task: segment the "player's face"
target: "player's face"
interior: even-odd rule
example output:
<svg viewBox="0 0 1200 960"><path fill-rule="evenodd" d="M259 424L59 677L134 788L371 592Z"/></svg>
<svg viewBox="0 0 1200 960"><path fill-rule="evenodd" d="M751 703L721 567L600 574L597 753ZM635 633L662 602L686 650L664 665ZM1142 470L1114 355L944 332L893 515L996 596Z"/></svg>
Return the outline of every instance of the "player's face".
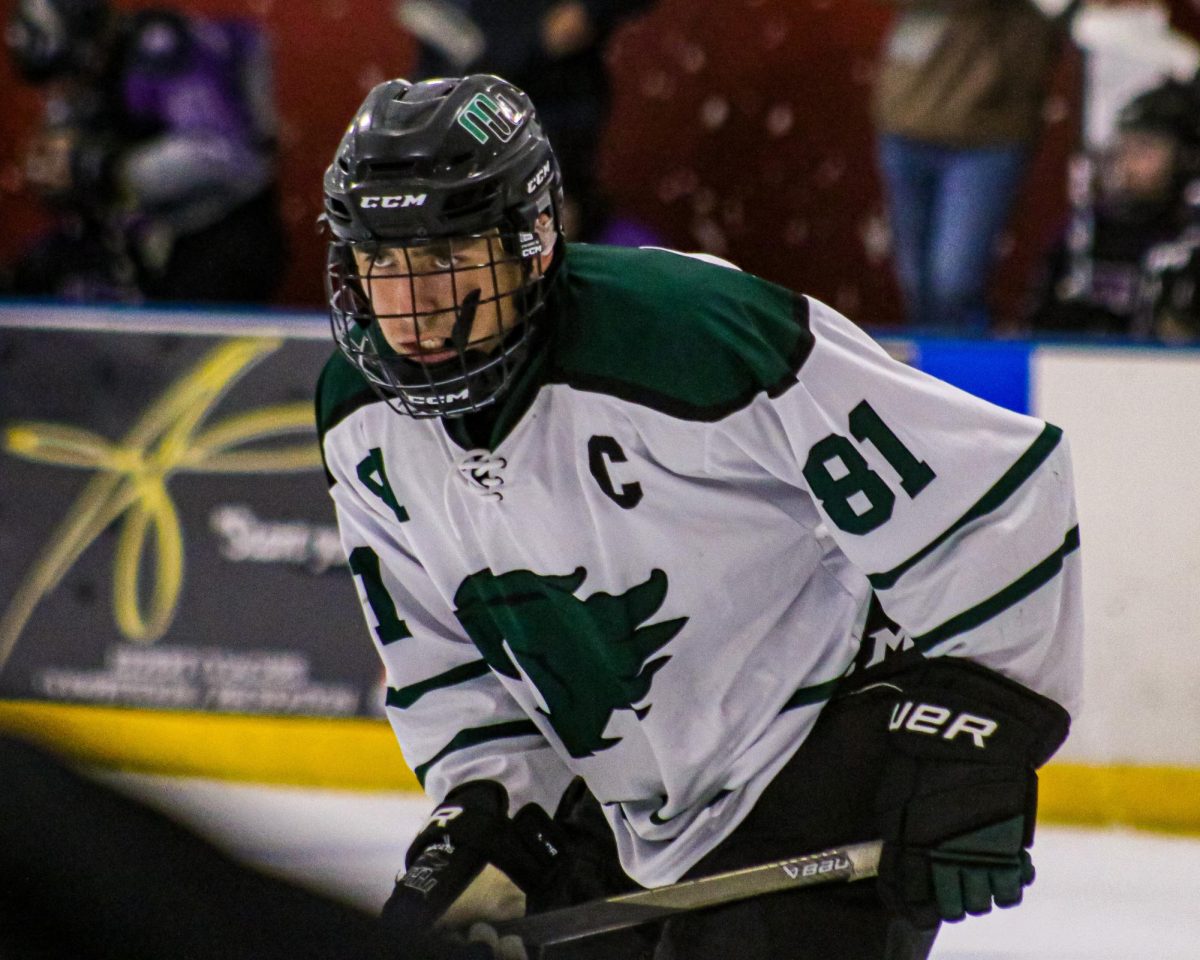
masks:
<svg viewBox="0 0 1200 960"><path fill-rule="evenodd" d="M522 269L503 249L498 234L479 236L437 240L417 245L383 245L372 251L356 248L354 255L364 291L370 299L379 326L390 347L403 357L425 364L440 363L458 356L451 337L463 304L477 299L466 348L490 352L517 323L513 294L521 287Z"/></svg>
<svg viewBox="0 0 1200 960"><path fill-rule="evenodd" d="M1170 189L1176 149L1173 139L1165 135L1151 132L1131 130L1118 133L1108 162L1105 179L1105 188L1108 196L1125 200L1152 201L1164 198Z"/></svg>

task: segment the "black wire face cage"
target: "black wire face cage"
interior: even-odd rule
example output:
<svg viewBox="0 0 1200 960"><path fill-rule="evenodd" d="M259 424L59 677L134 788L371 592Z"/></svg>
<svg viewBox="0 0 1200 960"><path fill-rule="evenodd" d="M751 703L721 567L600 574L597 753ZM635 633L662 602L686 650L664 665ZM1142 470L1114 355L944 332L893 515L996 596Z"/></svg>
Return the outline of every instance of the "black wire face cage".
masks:
<svg viewBox="0 0 1200 960"><path fill-rule="evenodd" d="M495 231L407 244L333 240L330 244L326 284L333 335L340 348L395 411L417 418L456 416L488 406L506 389L526 356L534 329L531 319L545 304L545 282L523 251L532 250L529 233Z"/></svg>

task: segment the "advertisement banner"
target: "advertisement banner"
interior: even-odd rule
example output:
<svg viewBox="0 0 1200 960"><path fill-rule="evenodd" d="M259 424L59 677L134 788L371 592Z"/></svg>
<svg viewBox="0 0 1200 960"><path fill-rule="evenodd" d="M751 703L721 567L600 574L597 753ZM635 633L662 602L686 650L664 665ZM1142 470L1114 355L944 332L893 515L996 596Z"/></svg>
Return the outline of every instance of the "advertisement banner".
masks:
<svg viewBox="0 0 1200 960"><path fill-rule="evenodd" d="M9 328L0 351L0 699L277 716L366 717L382 714L382 679L339 542L316 440L312 394L331 342L264 336L195 336Z"/></svg>

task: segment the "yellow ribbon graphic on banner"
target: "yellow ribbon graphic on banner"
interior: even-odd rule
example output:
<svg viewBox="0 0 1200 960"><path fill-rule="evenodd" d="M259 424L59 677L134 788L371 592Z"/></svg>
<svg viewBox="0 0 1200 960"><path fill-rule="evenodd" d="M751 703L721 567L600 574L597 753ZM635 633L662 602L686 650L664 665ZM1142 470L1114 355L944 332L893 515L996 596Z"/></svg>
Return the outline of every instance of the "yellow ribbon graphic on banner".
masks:
<svg viewBox="0 0 1200 960"><path fill-rule="evenodd" d="M57 587L74 563L109 525L123 517L114 556L113 616L122 635L132 641L151 643L162 637L174 619L183 582L184 564L183 535L177 511L166 486L174 473L245 474L305 471L320 468L312 405L307 402L280 404L230 416L212 425L203 425L213 409L243 375L284 343L279 338L242 338L221 343L151 405L123 439L115 443L86 429L62 424L25 421L8 425L4 439L5 451L29 461L96 471L51 537L0 619L0 671L39 602ZM143 605L138 582L149 541L153 543L153 578L147 610ZM306 434L305 443L246 450L247 445L295 434Z"/></svg>

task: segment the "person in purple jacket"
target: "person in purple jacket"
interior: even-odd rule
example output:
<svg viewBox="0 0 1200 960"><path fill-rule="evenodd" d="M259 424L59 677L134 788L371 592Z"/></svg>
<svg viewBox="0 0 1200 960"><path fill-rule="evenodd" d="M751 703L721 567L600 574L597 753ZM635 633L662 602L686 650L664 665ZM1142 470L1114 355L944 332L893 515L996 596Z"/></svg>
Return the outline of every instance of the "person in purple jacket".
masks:
<svg viewBox="0 0 1200 960"><path fill-rule="evenodd" d="M14 265L0 285L11 293L88 300L264 301L273 295L283 266L283 230L278 210L275 131L269 52L261 28L249 20L206 20L167 10L119 12L106 0L14 0L4 38L17 72L44 92L44 119L26 154L25 179L56 214L55 227Z"/></svg>

